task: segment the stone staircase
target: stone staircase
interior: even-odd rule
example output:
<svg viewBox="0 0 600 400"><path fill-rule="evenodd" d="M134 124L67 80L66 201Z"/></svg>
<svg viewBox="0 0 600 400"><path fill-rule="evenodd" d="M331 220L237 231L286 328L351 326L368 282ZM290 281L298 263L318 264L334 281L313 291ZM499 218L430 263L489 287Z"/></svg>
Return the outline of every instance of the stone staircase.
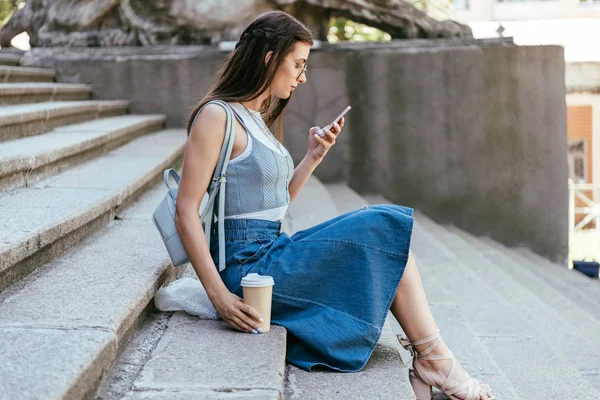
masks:
<svg viewBox="0 0 600 400"><path fill-rule="evenodd" d="M275 325L269 334L249 335L233 331L223 321L205 320L180 312L161 313L154 308L153 296L160 287L179 277L195 275L189 267L174 269L149 217L166 190L162 182L162 171L170 166L179 168L186 136L184 130L163 130L164 115L127 115L127 101L90 101L90 86L52 84L52 70L22 71L11 63L0 88L0 225L0 399L83 399L413 399L407 376L408 353L399 347L394 334L404 333L390 314L380 341L366 367L359 373L306 372L285 363L286 330ZM432 312L448 345L473 377L490 382L498 399L588 399L600 396L600 345L593 335L600 331L600 284L584 276L553 264L526 250L506 248L488 239L474 237L453 227L441 226L417 212L412 245ZM289 209L284 228L288 235L353 209L387 201L381 197L361 197L344 184L324 185L312 177ZM31 80L49 77L49 81L31 84ZM447 398L436 390L434 399Z"/></svg>

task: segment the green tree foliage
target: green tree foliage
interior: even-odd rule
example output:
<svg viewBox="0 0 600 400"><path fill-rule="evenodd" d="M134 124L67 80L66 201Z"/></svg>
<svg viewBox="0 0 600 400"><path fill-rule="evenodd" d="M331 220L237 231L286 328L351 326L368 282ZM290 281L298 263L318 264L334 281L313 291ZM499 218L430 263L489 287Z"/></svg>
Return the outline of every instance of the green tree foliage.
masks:
<svg viewBox="0 0 600 400"><path fill-rule="evenodd" d="M27 0L0 0L0 25L4 25L13 14L16 11L24 6Z"/></svg>
<svg viewBox="0 0 600 400"><path fill-rule="evenodd" d="M378 29L361 24L342 18L333 18L331 21L328 36L328 42L335 43L342 41L363 42L386 41L392 40L390 35Z"/></svg>
<svg viewBox="0 0 600 400"><path fill-rule="evenodd" d="M328 36L328 42L333 43L344 41L361 42L389 41L392 39L390 35L378 29L361 24L342 18L331 18ZM428 1L431 2L431 0L405 0L416 8L425 12L428 10ZM439 0L443 2L446 1L451 2L454 0Z"/></svg>

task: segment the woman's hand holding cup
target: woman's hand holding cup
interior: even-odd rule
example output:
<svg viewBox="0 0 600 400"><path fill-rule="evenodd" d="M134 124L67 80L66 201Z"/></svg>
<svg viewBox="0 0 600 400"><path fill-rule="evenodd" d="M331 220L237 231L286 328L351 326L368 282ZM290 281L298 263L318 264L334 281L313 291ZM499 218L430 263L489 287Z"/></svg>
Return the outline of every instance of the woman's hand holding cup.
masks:
<svg viewBox="0 0 600 400"><path fill-rule="evenodd" d="M260 325L263 320L258 312L254 308L247 304L238 296L226 290L222 292L214 299L210 298L216 310L223 320L238 330L243 332L256 333L262 332Z"/></svg>

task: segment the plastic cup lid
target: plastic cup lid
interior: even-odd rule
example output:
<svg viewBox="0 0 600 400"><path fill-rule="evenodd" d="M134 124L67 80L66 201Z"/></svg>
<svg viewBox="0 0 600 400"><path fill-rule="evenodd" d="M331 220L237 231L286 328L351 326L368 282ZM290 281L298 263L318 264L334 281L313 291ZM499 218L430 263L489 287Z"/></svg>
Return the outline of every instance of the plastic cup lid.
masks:
<svg viewBox="0 0 600 400"><path fill-rule="evenodd" d="M274 286L274 281L271 276L263 276L256 273L250 273L243 277L241 281L241 286L248 287L257 287Z"/></svg>

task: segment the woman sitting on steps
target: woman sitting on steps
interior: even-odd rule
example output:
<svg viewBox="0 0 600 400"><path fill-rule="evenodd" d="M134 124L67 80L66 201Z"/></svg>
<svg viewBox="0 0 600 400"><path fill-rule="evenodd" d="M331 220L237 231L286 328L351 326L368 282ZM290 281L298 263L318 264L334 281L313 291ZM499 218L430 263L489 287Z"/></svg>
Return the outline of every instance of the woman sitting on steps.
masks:
<svg viewBox="0 0 600 400"><path fill-rule="evenodd" d="M453 399L481 400L494 398L489 385L471 378L446 346L433 319L410 247L413 219L413 209L394 205L375 205L352 211L290 236L281 231L281 222L289 203L294 200L309 177L335 143L344 123L343 117L320 137L315 126L308 131L308 149L305 157L295 169L289 153L281 143L281 122L286 105L297 86L306 82L307 61L313 41L309 30L289 14L274 10L260 15L244 31L221 71L216 84L191 115L177 202L176 225L189 259L220 316L238 331L257 333L259 314L241 300L241 279L249 273L273 276L275 283L273 290L272 323L284 326L288 332L287 362L307 370L319 365L345 372L355 372L364 367L379 339L389 309L396 317L409 339L400 338L401 344L414 355L408 376L418 399L431 399L431 387L435 386ZM235 112L235 141L227 174L225 222L226 268L218 272L218 236L214 233L209 247L198 214L199 207L218 161L225 133L226 111L212 100L224 100ZM280 140L276 139L269 130L275 121L279 122Z"/></svg>

